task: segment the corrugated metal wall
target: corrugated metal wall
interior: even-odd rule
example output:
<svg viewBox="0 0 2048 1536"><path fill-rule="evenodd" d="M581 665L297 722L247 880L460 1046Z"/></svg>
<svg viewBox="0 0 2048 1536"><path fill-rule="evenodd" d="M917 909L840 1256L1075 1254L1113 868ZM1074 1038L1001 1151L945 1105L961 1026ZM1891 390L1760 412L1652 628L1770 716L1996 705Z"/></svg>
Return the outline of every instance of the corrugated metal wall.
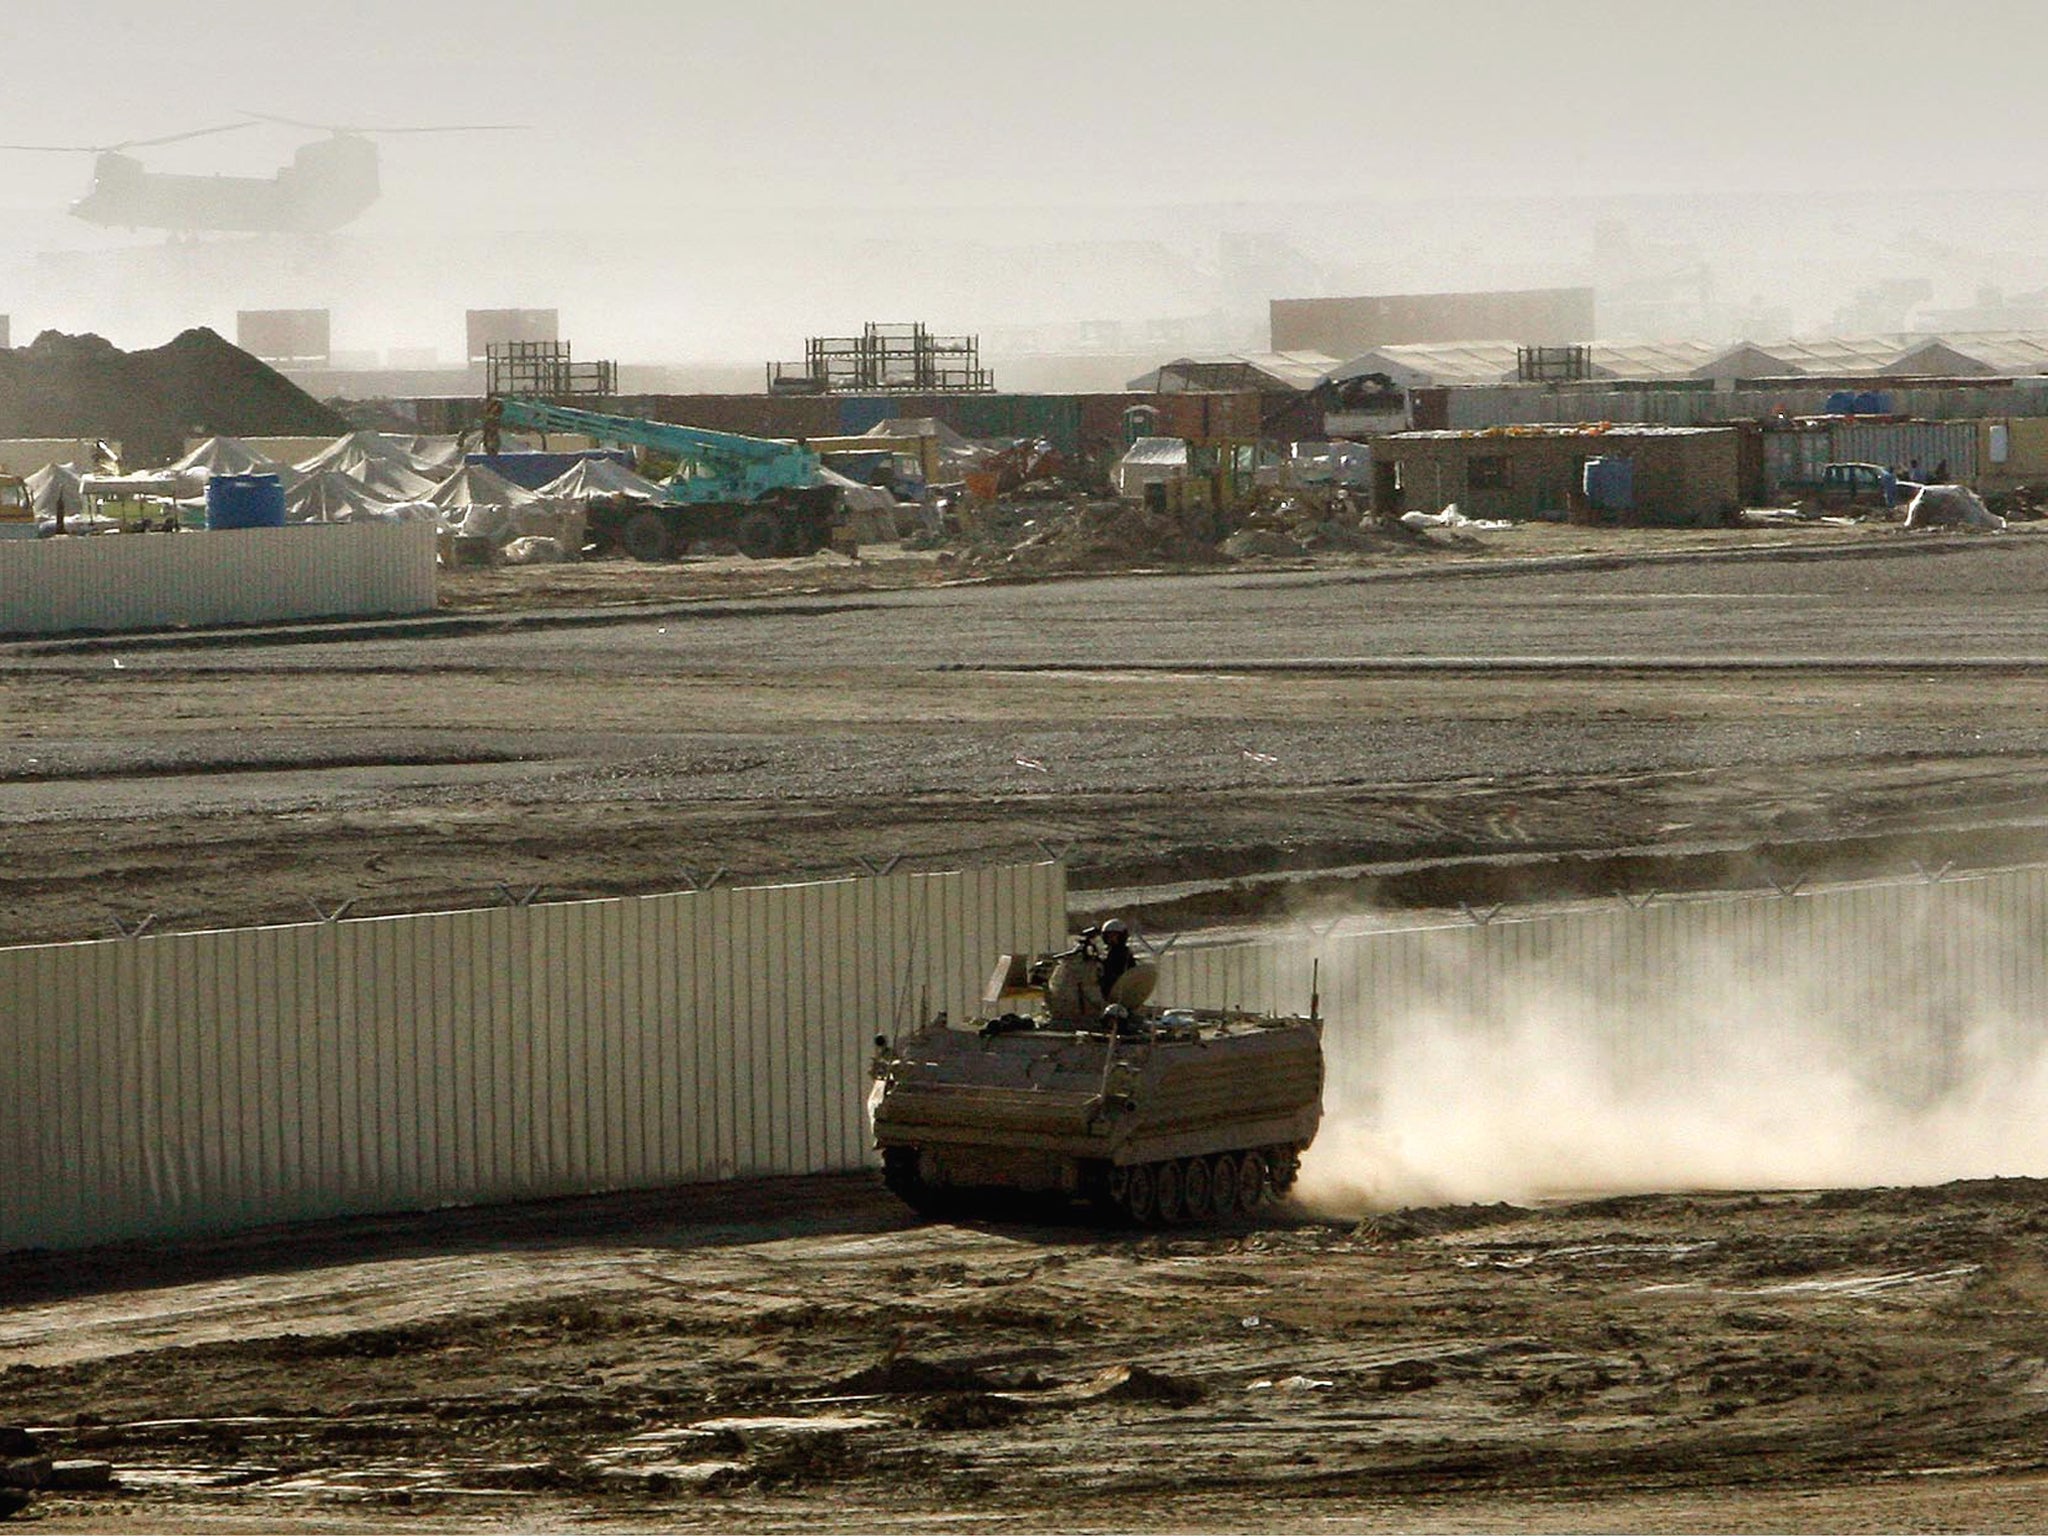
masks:
<svg viewBox="0 0 2048 1536"><path fill-rule="evenodd" d="M0 633L53 633L78 630L120 630L334 617L408 614L432 611L437 600L436 533L430 524L343 524L168 535L128 535L42 540L0 540Z"/></svg>
<svg viewBox="0 0 2048 1536"><path fill-rule="evenodd" d="M1967 485L1978 477L1978 435L1975 421L1866 422L1852 420L1830 423L1829 434L1833 462L1865 462L1904 470L1915 459L1929 478L1945 462L1949 479Z"/></svg>
<svg viewBox="0 0 2048 1536"><path fill-rule="evenodd" d="M1810 486L1819 483L1826 463L1833 461L1833 444L1828 431L1767 431L1763 433L1767 485L1773 496L1786 487Z"/></svg>
<svg viewBox="0 0 2048 1536"><path fill-rule="evenodd" d="M1816 486L1826 464L1840 462L1875 463L1904 471L1916 458L1928 478L1945 463L1951 481L1968 484L1979 478L1978 429L1976 422L1884 422L1836 421L1819 430L1765 430L1764 435L1767 477L1773 493L1783 488Z"/></svg>
<svg viewBox="0 0 2048 1536"><path fill-rule="evenodd" d="M1674 1075L1766 1018L1812 1046L1843 1049L1872 1086L1909 1098L1937 1092L1957 1072L1964 1052L1996 1046L2006 1059L2024 1058L2048 1045L2048 868L1927 881L1590 909L1480 925L1177 947L1165 956L1156 1002L1305 1011L1314 958L1319 965L1332 1102L1371 1103L1376 1064L1402 1033L1442 1027L1506 1030L1537 1008L1562 1019L1615 1070Z"/></svg>
<svg viewBox="0 0 2048 1536"><path fill-rule="evenodd" d="M1787 414L1821 416L1836 386L1787 383L1781 386L1739 388L1732 391L1691 388L1592 390L1556 390L1540 385L1501 384L1444 389L1446 415L1443 425L1456 429L1480 429L1494 425L1604 421L1683 425L1715 425L1737 420L1761 420ZM1868 385L1890 395L1897 414L1933 421L1966 421L1988 416L2032 416L2048 414L2048 386L2032 380L1980 387L1896 387L1874 378Z"/></svg>
<svg viewBox="0 0 2048 1536"><path fill-rule="evenodd" d="M0 1250L168 1235L282 1220L766 1174L855 1168L866 1160L865 1067L871 1040L931 1008L970 1014L998 953L1061 948L1066 930L1063 869L1050 864L0 950L0 1046L9 1078L0 1111Z"/></svg>

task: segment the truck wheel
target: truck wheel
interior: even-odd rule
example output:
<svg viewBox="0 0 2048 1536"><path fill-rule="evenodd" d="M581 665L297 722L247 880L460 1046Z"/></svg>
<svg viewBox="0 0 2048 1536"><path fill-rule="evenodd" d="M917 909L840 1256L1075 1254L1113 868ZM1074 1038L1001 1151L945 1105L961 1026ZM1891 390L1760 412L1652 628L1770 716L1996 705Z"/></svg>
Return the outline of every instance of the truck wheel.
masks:
<svg viewBox="0 0 2048 1536"><path fill-rule="evenodd" d="M734 540L743 555L756 559L770 558L782 554L784 533L782 521L774 512L764 509L756 509L744 515L735 527Z"/></svg>
<svg viewBox="0 0 2048 1536"><path fill-rule="evenodd" d="M652 563L664 562L673 558L675 552L673 535L664 516L659 511L643 510L627 521L619 533L618 542L628 555L637 560Z"/></svg>

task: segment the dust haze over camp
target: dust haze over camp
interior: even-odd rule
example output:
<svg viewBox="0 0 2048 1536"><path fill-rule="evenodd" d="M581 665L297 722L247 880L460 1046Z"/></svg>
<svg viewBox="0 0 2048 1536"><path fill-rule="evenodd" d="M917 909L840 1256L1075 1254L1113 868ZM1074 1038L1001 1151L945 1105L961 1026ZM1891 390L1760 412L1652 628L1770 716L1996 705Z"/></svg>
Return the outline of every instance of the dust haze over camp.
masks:
<svg viewBox="0 0 2048 1536"><path fill-rule="evenodd" d="M1597 284L1617 290L1608 333L1718 340L1906 328L1909 306L1948 311L2043 287L2028 255L2045 233L2034 158L2048 114L2023 65L2045 23L2024 3L1925 8L1901 4L1714 7L1285 5L1252 27L1234 6L671 6L608 0L575 9L523 4L213 5L201 15L99 1L11 19L27 55L53 62L23 78L10 106L10 142L107 146L241 121L244 112L357 128L519 123L519 133L379 136L381 199L333 233L287 237L99 229L64 214L89 184L92 155L9 153L0 254L16 338L54 327L150 346L198 322L230 335L238 309L328 307L339 352L457 359L466 307L553 307L584 350L635 364L752 366L872 317L982 333L991 360L1044 387L1116 387L1157 349L1240 350L1260 347L1271 297ZM267 176L320 132L260 121L239 131L134 151L151 171ZM1872 114L1867 81L1930 78L1965 55L1967 111ZM1862 316L1889 281L1929 285ZM89 90L64 59L90 61Z"/></svg>
<svg viewBox="0 0 2048 1536"><path fill-rule="evenodd" d="M2048 1468L2048 407L2048 8L2029 0L1082 3L226 0L202 6L10 5L0 205L0 1518L46 1530L929 1532L2038 1530Z"/></svg>

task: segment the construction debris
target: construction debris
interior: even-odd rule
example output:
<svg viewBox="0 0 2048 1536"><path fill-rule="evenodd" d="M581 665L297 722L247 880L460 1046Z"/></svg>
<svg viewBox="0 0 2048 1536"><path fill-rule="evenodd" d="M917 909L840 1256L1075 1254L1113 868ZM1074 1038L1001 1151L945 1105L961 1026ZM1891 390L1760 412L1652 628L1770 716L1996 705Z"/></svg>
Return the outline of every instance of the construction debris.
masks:
<svg viewBox="0 0 2048 1536"><path fill-rule="evenodd" d="M1197 566L1229 563L1217 544L1208 515L1164 513L1121 501L1090 501L1077 503L1051 503L1031 509L1035 513L1018 528L1019 538L1006 548L979 548L969 554L965 563L1039 572L1102 569L1136 566Z"/></svg>
<svg viewBox="0 0 2048 1536"><path fill-rule="evenodd" d="M1908 529L1945 528L1961 528L1977 531L2000 531L2006 527L2005 519L1991 512L1977 494L1965 487L1947 483L1923 486L1914 496L1907 510L1903 525Z"/></svg>

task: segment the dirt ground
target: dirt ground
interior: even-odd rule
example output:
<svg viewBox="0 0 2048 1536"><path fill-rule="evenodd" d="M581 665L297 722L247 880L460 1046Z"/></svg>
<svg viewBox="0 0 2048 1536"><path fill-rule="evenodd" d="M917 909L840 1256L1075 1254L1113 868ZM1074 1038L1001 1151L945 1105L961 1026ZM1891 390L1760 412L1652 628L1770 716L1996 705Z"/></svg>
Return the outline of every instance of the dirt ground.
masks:
<svg viewBox="0 0 2048 1536"><path fill-rule="evenodd" d="M2048 653L2037 590L2048 577L2048 537L1936 542L1824 527L1800 532L1537 529L1314 570L947 586L930 556L451 572L446 607L499 610L451 633L88 640L0 647L0 942L104 937L152 916L157 930L302 920L350 901L355 915L495 903L505 888L555 899L672 889L718 874L736 882L832 877L900 857L912 869L1067 855L1072 886L1170 927L1321 905L1423 907L1978 863L2048 852L2048 699L2028 658ZM1818 665L1771 670L1809 645L1829 650ZM1499 671L1538 653L1565 658L1552 670ZM1972 632L1969 665L1931 677ZM1403 659L1463 649L1466 658L1404 669Z"/></svg>
<svg viewBox="0 0 2048 1536"><path fill-rule="evenodd" d="M1030 1220L918 1225L867 1179L787 1181L319 1227L174 1247L1 1261L0 1422L28 1425L53 1457L111 1462L115 1488L45 1497L35 1512L53 1530L800 1529L1242 1530L2038 1530L2048 1483L2047 1186L2029 1180L1834 1194L1673 1195L1324 1218L1284 1210L1219 1230L1139 1234Z"/></svg>
<svg viewBox="0 0 2048 1536"><path fill-rule="evenodd" d="M929 556L452 573L445 633L0 646L0 943L93 936L151 914L167 929L476 903L536 885L550 898L842 873L900 854L918 868L1066 854L1078 911L1140 911L1156 930L1312 908L1429 907L2037 858L2048 852L2047 538L1930 542L1829 528L1692 534L1546 528L1280 573L961 587ZM27 1426L51 1456L111 1463L114 1488L44 1494L25 1518L78 1530L656 1529L1379 1530L2039 1530L2048 1501L2048 1185L2025 1179L1909 1190L1570 1198L1531 1208L1271 1212L1215 1231L1114 1232L1021 1212L999 1222L917 1223L868 1179L849 1176L400 1217L82 1254L0 1256L0 1425Z"/></svg>

